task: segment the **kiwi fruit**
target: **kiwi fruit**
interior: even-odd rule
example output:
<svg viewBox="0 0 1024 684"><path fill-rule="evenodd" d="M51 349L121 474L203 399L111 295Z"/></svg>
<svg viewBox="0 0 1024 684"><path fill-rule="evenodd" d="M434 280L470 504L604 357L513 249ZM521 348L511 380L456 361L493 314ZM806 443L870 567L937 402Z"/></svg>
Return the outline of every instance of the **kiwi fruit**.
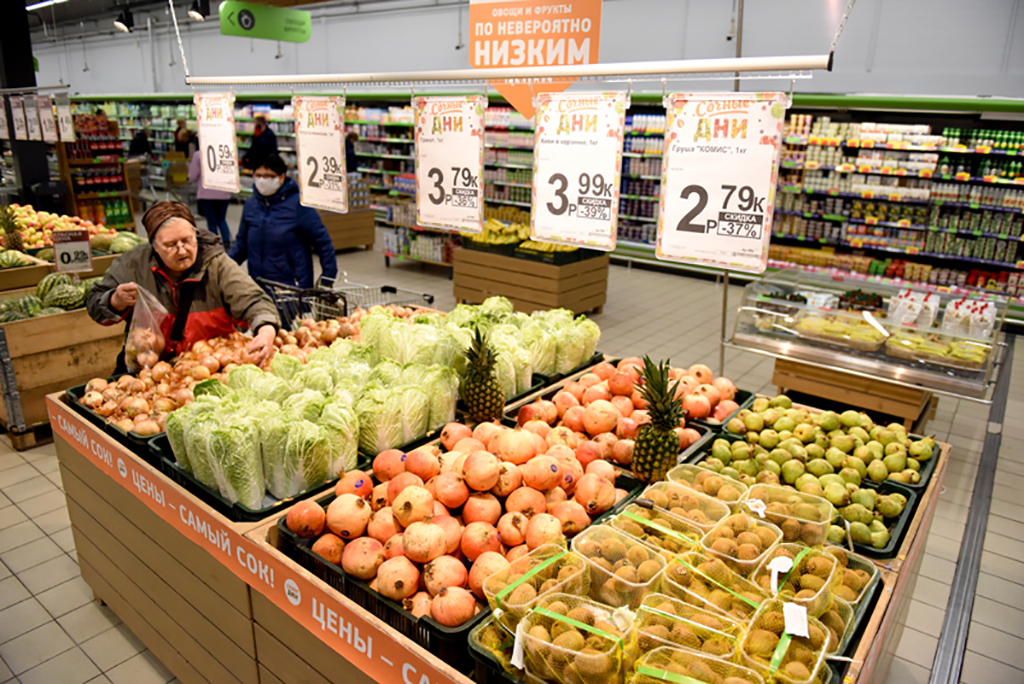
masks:
<svg viewBox="0 0 1024 684"><path fill-rule="evenodd" d="M653 560L645 560L637 567L637 574L641 583L645 583L651 581L657 574L660 571L661 567L657 561Z"/></svg>
<svg viewBox="0 0 1024 684"><path fill-rule="evenodd" d="M626 557L633 566L638 566L649 559L649 551L642 546L638 545L633 545L628 551Z"/></svg>
<svg viewBox="0 0 1024 684"><path fill-rule="evenodd" d="M609 538L602 541L600 545L600 553L602 557L612 563L614 563L624 558L628 552L626 546L621 540L614 538Z"/></svg>
<svg viewBox="0 0 1024 684"><path fill-rule="evenodd" d="M682 623L677 623L672 628L670 637L671 641L685 647L693 649L701 649L702 643L695 631L688 626Z"/></svg>
<svg viewBox="0 0 1024 684"><path fill-rule="evenodd" d="M770 631L762 629L753 629L747 634L746 649L751 656L767 659L771 658L778 644L779 637Z"/></svg>
<svg viewBox="0 0 1024 684"><path fill-rule="evenodd" d="M515 588L508 598L509 605L523 605L532 601L537 598L537 591L530 583L524 583Z"/></svg>
<svg viewBox="0 0 1024 684"><path fill-rule="evenodd" d="M586 607L580 606L568 611L567 616L571 619L589 626L593 626L595 621L595 617L592 611Z"/></svg>
<svg viewBox="0 0 1024 684"><path fill-rule="evenodd" d="M553 641L553 645L567 650L572 652L576 652L584 648L585 644L585 640L581 633L574 628L570 629L559 634Z"/></svg>
<svg viewBox="0 0 1024 684"><path fill-rule="evenodd" d="M649 651L665 644L660 642L665 642L669 641L670 631L667 627L660 625L649 625L639 630L638 637L638 644L640 649L644 651Z"/></svg>

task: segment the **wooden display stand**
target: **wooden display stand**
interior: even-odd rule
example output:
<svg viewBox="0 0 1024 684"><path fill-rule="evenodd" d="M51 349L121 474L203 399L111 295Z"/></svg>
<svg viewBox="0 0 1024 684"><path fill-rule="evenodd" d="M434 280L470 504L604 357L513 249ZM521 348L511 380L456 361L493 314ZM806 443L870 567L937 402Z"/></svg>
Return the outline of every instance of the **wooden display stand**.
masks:
<svg viewBox="0 0 1024 684"><path fill-rule="evenodd" d="M790 390L857 407L870 412L877 412L904 419L904 425L909 431L929 411L933 397L932 393L926 390L906 387L875 378L868 378L848 373L838 369L827 369L790 359L776 359L772 383L779 387L780 394Z"/></svg>
<svg viewBox="0 0 1024 684"><path fill-rule="evenodd" d="M375 240L375 212L371 209L363 209L348 212L344 214L326 211L317 211L325 226L336 251L360 247L368 250L372 250Z"/></svg>
<svg viewBox="0 0 1024 684"><path fill-rule="evenodd" d="M453 291L455 299L460 303L480 304L489 296L503 296L509 299L517 311L526 313L555 308L566 308L578 314L591 311L601 312L606 301L609 266L609 256L602 256L559 266L521 258L461 248L454 251Z"/></svg>
<svg viewBox="0 0 1024 684"><path fill-rule="evenodd" d="M26 255L33 263L32 265L15 268L0 270L0 293L22 288L34 288L39 281L54 270L54 265L49 262L38 259L30 255Z"/></svg>

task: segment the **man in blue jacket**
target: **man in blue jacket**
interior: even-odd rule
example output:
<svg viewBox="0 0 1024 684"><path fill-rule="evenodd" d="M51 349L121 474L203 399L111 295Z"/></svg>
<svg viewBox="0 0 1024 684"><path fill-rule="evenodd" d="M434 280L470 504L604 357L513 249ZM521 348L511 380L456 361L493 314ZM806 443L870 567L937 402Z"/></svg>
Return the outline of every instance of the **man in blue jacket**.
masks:
<svg viewBox="0 0 1024 684"><path fill-rule="evenodd" d="M312 256L313 249L319 256L323 277L334 280L338 272L334 247L323 223L316 210L301 205L299 201L299 188L295 181L286 175L287 166L278 155L270 155L254 170L255 186L253 195L245 202L237 236L228 255L240 264L248 260L248 272L251 277L302 287L312 287L314 283Z"/></svg>

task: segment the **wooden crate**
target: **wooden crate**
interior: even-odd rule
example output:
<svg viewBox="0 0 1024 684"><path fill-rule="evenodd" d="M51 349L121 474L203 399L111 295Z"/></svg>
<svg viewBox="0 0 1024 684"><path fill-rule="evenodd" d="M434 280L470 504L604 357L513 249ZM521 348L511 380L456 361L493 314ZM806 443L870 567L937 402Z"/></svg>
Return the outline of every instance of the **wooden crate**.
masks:
<svg viewBox="0 0 1024 684"><path fill-rule="evenodd" d="M27 255L34 263L32 265L9 269L0 270L0 291L4 292L26 288L33 288L44 277L52 272L52 264Z"/></svg>
<svg viewBox="0 0 1024 684"><path fill-rule="evenodd" d="M336 251L351 248L362 247L368 250L372 249L375 241L375 212L370 209L362 209L348 212L344 214L326 211L317 211L325 226Z"/></svg>
<svg viewBox="0 0 1024 684"><path fill-rule="evenodd" d="M596 310L600 312L606 302L609 258L604 256L559 266L513 257L466 249L455 249L453 282L454 296L460 303L482 303L487 297L500 295L509 299L517 311L526 312L555 308L566 308L578 313Z"/></svg>

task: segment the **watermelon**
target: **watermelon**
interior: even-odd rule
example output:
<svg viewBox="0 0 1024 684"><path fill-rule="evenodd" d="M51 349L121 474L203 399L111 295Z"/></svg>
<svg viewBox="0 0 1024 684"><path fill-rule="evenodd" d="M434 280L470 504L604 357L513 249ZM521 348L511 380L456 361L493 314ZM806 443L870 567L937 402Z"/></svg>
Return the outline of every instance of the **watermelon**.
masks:
<svg viewBox="0 0 1024 684"><path fill-rule="evenodd" d="M19 311L11 310L0 314L0 323L4 323L28 319L30 317Z"/></svg>
<svg viewBox="0 0 1024 684"><path fill-rule="evenodd" d="M27 317L35 315L44 306L42 301L34 295L26 295L16 300L14 306Z"/></svg>
<svg viewBox="0 0 1024 684"><path fill-rule="evenodd" d="M14 250L8 250L0 253L0 269L16 268L28 265L32 263L28 260L24 254Z"/></svg>
<svg viewBox="0 0 1024 684"><path fill-rule="evenodd" d="M62 273L51 273L46 276L37 284L35 292L36 296L41 300L45 300L48 293L57 285L72 285L72 280L69 275Z"/></svg>
<svg viewBox="0 0 1024 684"><path fill-rule="evenodd" d="M70 284L59 284L52 288L43 302L45 307L59 307L66 310L78 308L84 305L84 295L78 287Z"/></svg>
<svg viewBox="0 0 1024 684"><path fill-rule="evenodd" d="M57 307L47 307L40 310L34 317L39 317L64 313L67 311L63 308Z"/></svg>

